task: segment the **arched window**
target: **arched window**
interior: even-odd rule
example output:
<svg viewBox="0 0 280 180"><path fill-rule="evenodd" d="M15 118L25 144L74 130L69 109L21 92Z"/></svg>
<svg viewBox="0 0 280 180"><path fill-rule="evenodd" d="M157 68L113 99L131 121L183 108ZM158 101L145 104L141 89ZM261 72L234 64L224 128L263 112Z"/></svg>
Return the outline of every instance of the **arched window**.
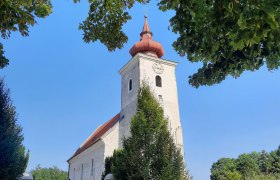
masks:
<svg viewBox="0 0 280 180"><path fill-rule="evenodd" d="M95 176L94 162L94 159L91 159L91 176Z"/></svg>
<svg viewBox="0 0 280 180"><path fill-rule="evenodd" d="M132 89L132 79L130 79L129 82L129 91L133 90Z"/></svg>
<svg viewBox="0 0 280 180"><path fill-rule="evenodd" d="M83 163L81 166L81 178L79 179L83 180Z"/></svg>
<svg viewBox="0 0 280 180"><path fill-rule="evenodd" d="M75 167L74 169L73 176L73 180L75 180Z"/></svg>
<svg viewBox="0 0 280 180"><path fill-rule="evenodd" d="M162 87L162 81L161 77L157 75L155 79L156 81L156 86L158 87Z"/></svg>

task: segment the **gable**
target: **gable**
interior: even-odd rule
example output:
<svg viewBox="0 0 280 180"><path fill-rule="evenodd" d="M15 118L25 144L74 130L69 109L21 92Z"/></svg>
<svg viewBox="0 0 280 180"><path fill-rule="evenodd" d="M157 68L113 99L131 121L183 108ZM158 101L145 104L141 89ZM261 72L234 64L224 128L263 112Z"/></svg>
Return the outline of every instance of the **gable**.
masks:
<svg viewBox="0 0 280 180"><path fill-rule="evenodd" d="M120 113L119 113L105 123L96 129L88 139L84 142L68 160L68 162L73 158L81 153L99 141L103 135L115 125L118 121L120 117Z"/></svg>

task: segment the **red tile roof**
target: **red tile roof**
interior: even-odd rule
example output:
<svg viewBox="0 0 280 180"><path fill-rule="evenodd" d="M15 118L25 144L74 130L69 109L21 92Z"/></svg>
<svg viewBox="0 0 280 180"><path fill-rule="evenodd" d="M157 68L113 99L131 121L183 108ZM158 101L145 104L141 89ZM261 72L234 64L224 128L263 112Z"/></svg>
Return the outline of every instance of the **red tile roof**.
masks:
<svg viewBox="0 0 280 180"><path fill-rule="evenodd" d="M114 126L119 119L120 117L120 113L119 113L112 118L101 126L96 129L95 131L76 151L68 161L70 160L87 149L100 140L103 135L110 129Z"/></svg>

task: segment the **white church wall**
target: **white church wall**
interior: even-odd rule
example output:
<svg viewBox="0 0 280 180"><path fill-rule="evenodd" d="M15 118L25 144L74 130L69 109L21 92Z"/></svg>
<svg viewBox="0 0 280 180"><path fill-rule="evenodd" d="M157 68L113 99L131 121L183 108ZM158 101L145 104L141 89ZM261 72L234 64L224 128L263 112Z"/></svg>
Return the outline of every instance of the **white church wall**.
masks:
<svg viewBox="0 0 280 180"><path fill-rule="evenodd" d="M106 157L114 155L113 154L115 148L116 150L119 146L119 123L118 123L114 125L107 133L102 136L102 139L105 144L104 159L104 161Z"/></svg>
<svg viewBox="0 0 280 180"><path fill-rule="evenodd" d="M114 150L118 148L119 146L119 123L117 123L109 130L103 135L100 141L90 147L86 150L75 157L69 161L70 165L69 178L72 180L81 180L81 176L83 180L100 180L101 178L102 173L104 169L105 158L112 155Z"/></svg>
<svg viewBox="0 0 280 180"><path fill-rule="evenodd" d="M139 61L137 57L136 56L130 61L119 71L122 77L121 92L121 117L123 117L124 118L120 121L119 136L119 147L122 147L122 141L123 137L128 137L130 134L130 122L131 118L136 112L137 95L138 93L140 83L139 76ZM130 91L129 86L129 81L132 80L132 88Z"/></svg>
<svg viewBox="0 0 280 180"><path fill-rule="evenodd" d="M124 66L120 71L121 77L122 75L121 90L121 105L122 109L126 108L132 102L136 100L139 87L139 81L140 83L139 76L139 61L137 57L135 57ZM129 81L132 80L132 88L133 89L129 90Z"/></svg>
<svg viewBox="0 0 280 180"><path fill-rule="evenodd" d="M99 141L81 153L79 154L69 161L70 166L69 169L69 179L72 180L99 180L101 179L101 175L103 171L104 163L104 157L105 145L103 141ZM93 167L92 164L92 159L93 161Z"/></svg>

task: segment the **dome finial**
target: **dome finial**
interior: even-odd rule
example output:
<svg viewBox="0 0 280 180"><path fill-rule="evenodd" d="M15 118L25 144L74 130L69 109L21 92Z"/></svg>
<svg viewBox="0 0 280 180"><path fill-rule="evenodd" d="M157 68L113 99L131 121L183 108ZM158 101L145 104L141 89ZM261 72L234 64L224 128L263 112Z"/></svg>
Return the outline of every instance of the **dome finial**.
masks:
<svg viewBox="0 0 280 180"><path fill-rule="evenodd" d="M133 47L129 51L132 56L133 56L140 52L147 54L153 55L160 58L164 55L164 51L161 44L155 41L153 41L152 36L153 35L151 31L148 22L146 14L144 17L145 19L143 28L141 34L140 32L141 39L139 42L135 43Z"/></svg>
<svg viewBox="0 0 280 180"><path fill-rule="evenodd" d="M141 39L146 38L152 38L152 34L153 35L150 29L150 27L148 23L148 17L145 15L144 17L145 19L143 28L141 34L140 32Z"/></svg>

